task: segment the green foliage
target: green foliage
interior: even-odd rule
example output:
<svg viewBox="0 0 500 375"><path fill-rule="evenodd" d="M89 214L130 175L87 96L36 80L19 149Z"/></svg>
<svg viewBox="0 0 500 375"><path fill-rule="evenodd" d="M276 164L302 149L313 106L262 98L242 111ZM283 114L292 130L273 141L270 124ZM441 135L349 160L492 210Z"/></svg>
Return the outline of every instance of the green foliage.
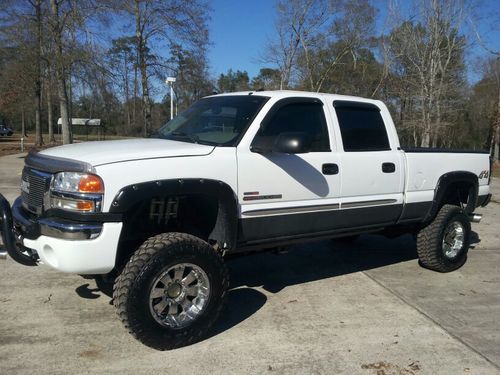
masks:
<svg viewBox="0 0 500 375"><path fill-rule="evenodd" d="M226 92L245 91L250 89L249 81L249 77L247 72L238 70L234 72L231 68L226 74L220 74L217 82L218 92Z"/></svg>
<svg viewBox="0 0 500 375"><path fill-rule="evenodd" d="M250 85L253 90L280 90L280 83L281 75L279 69L265 68L261 68L257 76L253 77Z"/></svg>

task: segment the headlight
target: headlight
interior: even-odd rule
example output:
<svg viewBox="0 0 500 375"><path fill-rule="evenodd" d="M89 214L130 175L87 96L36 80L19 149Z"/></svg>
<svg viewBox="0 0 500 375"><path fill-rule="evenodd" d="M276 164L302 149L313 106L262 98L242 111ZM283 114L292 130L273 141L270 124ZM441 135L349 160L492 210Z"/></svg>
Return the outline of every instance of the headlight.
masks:
<svg viewBox="0 0 500 375"><path fill-rule="evenodd" d="M50 197L51 207L74 211L91 212L100 212L102 200L104 192L104 185L102 180L99 176L92 174L72 172L60 172L54 176L51 184Z"/></svg>

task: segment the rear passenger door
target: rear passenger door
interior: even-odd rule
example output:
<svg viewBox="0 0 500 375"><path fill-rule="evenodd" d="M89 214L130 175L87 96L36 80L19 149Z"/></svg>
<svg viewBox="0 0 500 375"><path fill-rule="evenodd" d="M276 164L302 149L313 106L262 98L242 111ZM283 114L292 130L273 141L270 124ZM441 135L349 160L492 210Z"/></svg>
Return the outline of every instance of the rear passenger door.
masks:
<svg viewBox="0 0 500 375"><path fill-rule="evenodd" d="M392 224L397 220L401 212L403 204L404 176L404 157L395 141L388 134L380 108L376 104L339 100L335 100L333 104L334 117L337 122L336 130L339 134L340 143L341 191L341 210L355 210L364 217L364 221L356 224L362 225L383 224Z"/></svg>

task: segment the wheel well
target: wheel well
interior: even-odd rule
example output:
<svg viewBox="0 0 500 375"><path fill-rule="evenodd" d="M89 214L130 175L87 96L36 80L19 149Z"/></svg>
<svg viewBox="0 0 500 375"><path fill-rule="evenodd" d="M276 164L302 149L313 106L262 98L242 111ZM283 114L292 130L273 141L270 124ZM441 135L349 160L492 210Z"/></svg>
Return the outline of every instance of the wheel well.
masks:
<svg viewBox="0 0 500 375"><path fill-rule="evenodd" d="M463 181L461 182L455 182L449 185L446 190L440 203L440 209L443 205L448 204L459 206L467 209L471 209L471 213L475 208L475 203L473 202L475 194L474 186L472 183Z"/></svg>
<svg viewBox="0 0 500 375"><path fill-rule="evenodd" d="M432 220L443 206L447 204L463 207L466 213L472 213L476 207L478 192L478 181L477 176L469 172L457 172L445 175L440 178L437 186L432 208L430 211L426 221Z"/></svg>
<svg viewBox="0 0 500 375"><path fill-rule="evenodd" d="M131 255L146 239L159 234L169 232L180 232L194 235L206 241L215 247L222 249L228 247L231 242L228 236L228 231L226 219L230 216L224 203L217 197L201 193L196 194L156 196L138 202L129 208L123 215L123 226L117 251L116 267L122 267L127 261Z"/></svg>

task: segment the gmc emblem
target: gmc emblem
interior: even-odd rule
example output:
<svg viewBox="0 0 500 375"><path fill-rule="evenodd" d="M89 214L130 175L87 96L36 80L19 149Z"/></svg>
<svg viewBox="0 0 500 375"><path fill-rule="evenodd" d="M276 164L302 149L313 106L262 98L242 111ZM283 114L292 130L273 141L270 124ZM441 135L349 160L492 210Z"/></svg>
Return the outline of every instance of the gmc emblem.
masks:
<svg viewBox="0 0 500 375"><path fill-rule="evenodd" d="M21 181L21 191L27 194L29 194L30 184L28 181L22 180Z"/></svg>

